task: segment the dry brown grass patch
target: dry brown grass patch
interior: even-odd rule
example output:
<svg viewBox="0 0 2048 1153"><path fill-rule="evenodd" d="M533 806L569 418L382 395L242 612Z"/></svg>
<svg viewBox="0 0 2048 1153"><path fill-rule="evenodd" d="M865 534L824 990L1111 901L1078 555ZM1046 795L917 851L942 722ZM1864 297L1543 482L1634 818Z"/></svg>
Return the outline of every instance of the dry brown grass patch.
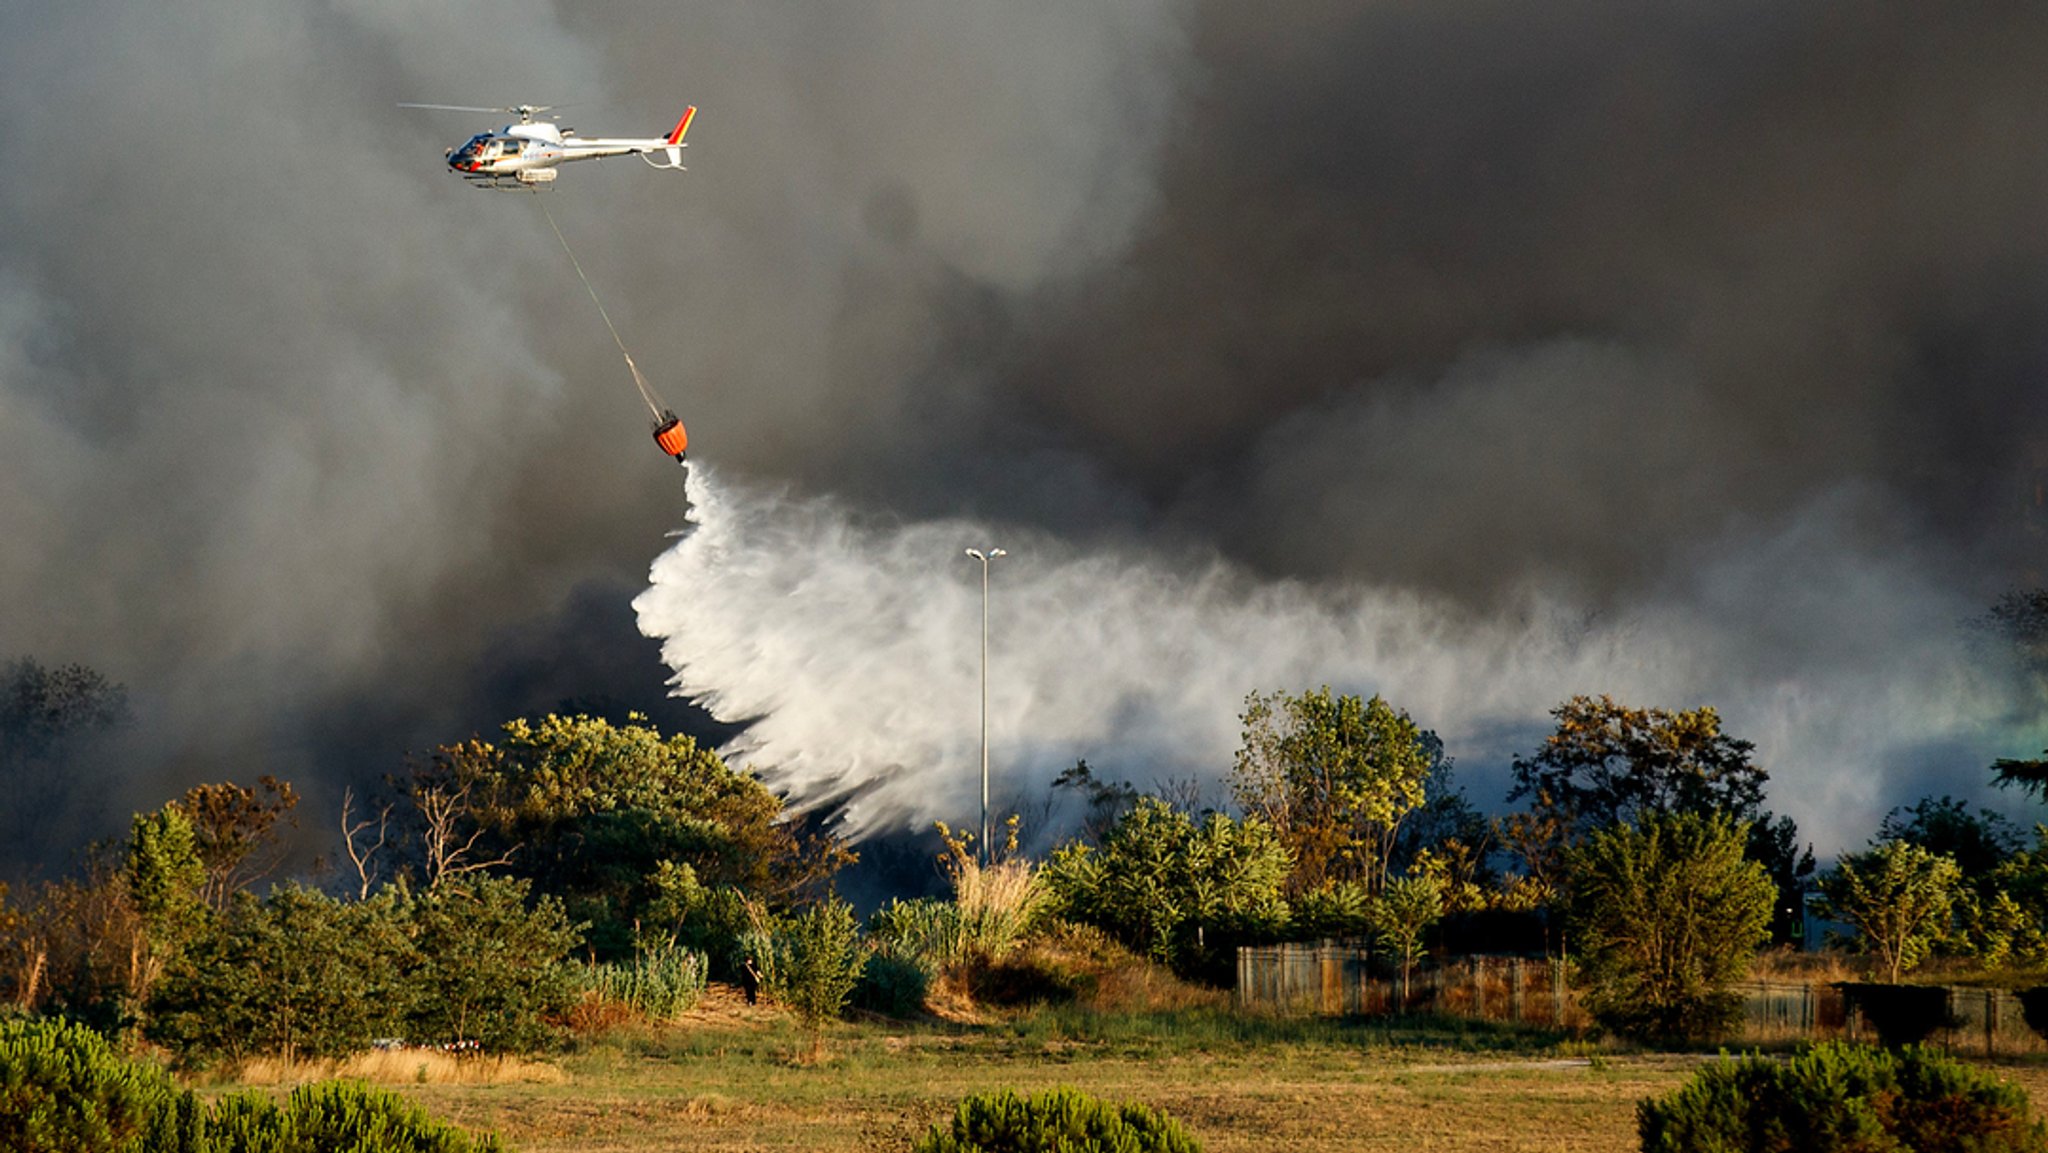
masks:
<svg viewBox="0 0 2048 1153"><path fill-rule="evenodd" d="M377 1050L337 1060L298 1061L290 1062L272 1058L253 1058L241 1064L232 1079L250 1085L292 1085L340 1078L382 1084L563 1084L571 1079L565 1071L552 1064L513 1057L469 1055L460 1056L426 1049Z"/></svg>

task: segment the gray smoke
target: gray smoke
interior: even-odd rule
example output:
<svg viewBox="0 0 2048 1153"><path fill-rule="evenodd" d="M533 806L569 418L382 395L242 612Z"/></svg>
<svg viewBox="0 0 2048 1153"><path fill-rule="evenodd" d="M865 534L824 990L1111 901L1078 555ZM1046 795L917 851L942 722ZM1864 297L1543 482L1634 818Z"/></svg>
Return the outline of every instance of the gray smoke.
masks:
<svg viewBox="0 0 2048 1153"><path fill-rule="evenodd" d="M2015 2L1925 10L1816 5L1303 4L1277 13L1218 3L725 7L312 3L150 9L91 1L0 11L8 165L0 188L0 654L89 663L131 686L140 714L135 750L94 784L115 819L195 781L279 772L320 793L394 769L398 756L595 682L660 692L664 669L621 622L681 504L607 335L528 198L470 193L440 168L440 150L499 118L398 110L396 102L553 103L585 133L654 133L699 104L685 176L620 161L568 170L549 202L642 367L690 425L695 457L719 462L728 509L775 519L774 490L880 555L940 544L935 566L993 532L1072 579L1092 565L1193 598L1174 627L1270 633L1274 652L1196 698L1132 683L1131 732L1103 739L1142 781L1178 763L1207 765L1244 691L1331 680L1385 691L1489 761L1573 691L1719 706L1777 770L1785 811L1850 819L1931 788L1979 795L1984 757L2039 749L1954 651L1956 626L2009 584L2039 580L2048 306L2048 14ZM837 754L799 727L888 713L859 675L780 694L679 645L684 687L757 711L764 771L812 788ZM1546 683L1509 657L1557 645L1575 641L1605 655ZM962 729L841 766L952 763ZM1217 708L1186 745L1138 734ZM1430 638L1442 620L1461 638L1380 651L1384 633ZM790 631L773 643L837 652L830 632ZM1045 742L1043 761L1088 751L1083 730ZM907 817L883 789L861 801L870 821ZM960 622L897 615L896 628L936 637ZM1076 584L1043 594L1086 615ZM1175 585L1191 562L1220 584Z"/></svg>

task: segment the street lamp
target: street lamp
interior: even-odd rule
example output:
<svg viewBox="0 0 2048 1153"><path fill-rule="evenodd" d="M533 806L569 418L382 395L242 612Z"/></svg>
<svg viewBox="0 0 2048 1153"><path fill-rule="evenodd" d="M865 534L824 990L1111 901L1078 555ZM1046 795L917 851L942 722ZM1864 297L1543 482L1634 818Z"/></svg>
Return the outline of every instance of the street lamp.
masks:
<svg viewBox="0 0 2048 1153"><path fill-rule="evenodd" d="M984 867L991 861L989 811L988 668L988 641L989 565L992 560L1006 555L1005 549L993 548L985 551L970 548L965 551L965 555L980 561L982 567L981 699L981 856Z"/></svg>

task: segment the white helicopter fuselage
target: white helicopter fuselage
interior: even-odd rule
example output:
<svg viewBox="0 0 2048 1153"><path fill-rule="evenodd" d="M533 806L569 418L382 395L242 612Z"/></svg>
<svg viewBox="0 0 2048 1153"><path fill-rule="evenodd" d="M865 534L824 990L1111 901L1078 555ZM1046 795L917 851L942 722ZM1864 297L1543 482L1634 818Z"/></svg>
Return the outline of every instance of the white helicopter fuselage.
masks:
<svg viewBox="0 0 2048 1153"><path fill-rule="evenodd" d="M506 126L494 132L479 134L447 153L450 168L468 181L500 186L535 185L554 182L559 166L568 162L640 154L652 168L682 170L683 137L694 114L694 106L687 111L667 138L582 138L549 122L525 122ZM665 161L654 160L655 154L665 154Z"/></svg>

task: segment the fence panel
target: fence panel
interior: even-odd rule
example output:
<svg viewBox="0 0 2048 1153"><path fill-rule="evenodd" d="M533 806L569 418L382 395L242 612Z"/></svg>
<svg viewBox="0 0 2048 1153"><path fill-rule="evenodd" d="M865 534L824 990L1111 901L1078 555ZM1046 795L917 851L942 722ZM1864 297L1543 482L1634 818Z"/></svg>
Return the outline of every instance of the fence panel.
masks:
<svg viewBox="0 0 2048 1153"><path fill-rule="evenodd" d="M1372 963L1369 951L1357 945L1327 942L1239 948L1235 1003L1241 1010L1272 1013L1369 1016L1405 1012L1432 1012L1478 1019L1531 1023L1580 1030L1591 1022L1564 979L1565 967L1547 958L1482 956L1467 957L1412 972L1406 982ZM1849 1007L1840 989L1829 983L1751 981L1733 987L1742 999L1742 1025L1732 1043L1765 1045L1841 1037L1869 1040L1875 1032ZM2026 1025L2018 997L2009 991L1948 987L1952 1026L1931 1039L1958 1054L2003 1056L2048 1053L2048 1043Z"/></svg>

